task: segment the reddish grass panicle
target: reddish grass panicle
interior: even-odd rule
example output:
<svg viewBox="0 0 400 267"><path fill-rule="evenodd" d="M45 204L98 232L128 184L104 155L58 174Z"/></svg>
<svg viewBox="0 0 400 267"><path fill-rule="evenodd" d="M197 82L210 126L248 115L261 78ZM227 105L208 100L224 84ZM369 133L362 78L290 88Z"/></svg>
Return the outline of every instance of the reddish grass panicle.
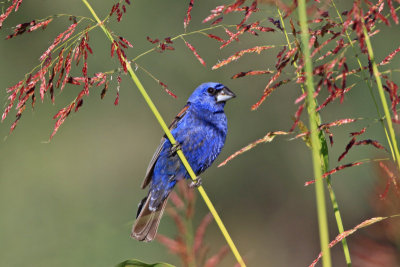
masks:
<svg viewBox="0 0 400 267"><path fill-rule="evenodd" d="M4 121L11 110L15 105L16 111L16 118L10 128L10 133L15 129L25 110L27 101L31 98L31 106L34 107L36 103L36 96L39 95L42 102L44 101L47 93L54 104L55 100L55 89L63 90L67 84L84 87L76 97L65 107L59 110L53 118L57 120L50 138L51 140L55 134L73 110L76 112L81 108L84 102L84 97L88 95L91 87L97 87L106 84L100 96L104 98L106 92L113 72L99 72L89 76L89 55L93 54L93 50L89 44L89 32L94 28L87 24L92 19L81 17L78 21L76 17L70 16L69 19L72 23L65 30L58 34L48 47L39 58L40 64L36 67L23 79L7 89L8 96L8 103L2 115L2 121ZM33 32L40 28L44 30L55 18L64 17L55 15L46 19L39 20L35 20L25 23L19 24L13 29L13 33L8 35L6 39L10 39L28 32ZM126 71L126 67L124 59L125 53L124 49L134 46L128 40L118 35L118 41L113 44L112 55L115 50L123 70ZM13 1L13 3L4 15L3 13L1 23L7 17L13 8L17 9L22 1ZM81 76L71 76L72 68L80 68ZM117 97L114 103L118 105L119 97L119 89L120 77L118 80ZM81 30L77 31L79 25Z"/></svg>
<svg viewBox="0 0 400 267"><path fill-rule="evenodd" d="M219 264L227 254L230 249L226 246L221 247L219 251L212 256L207 256L210 248L204 241L206 234L207 228L212 221L212 217L210 213L206 214L200 222L194 232L193 228L193 224L192 220L195 212L196 195L194 193L193 189L189 188L186 181L180 181L177 185L178 191L173 191L170 195L170 201L167 207L166 212L174 221L177 228L177 234L175 238L171 238L160 234L157 235L157 240L167 248L168 248L171 253L178 255L181 260L182 266L197 266L212 267L219 266Z"/></svg>

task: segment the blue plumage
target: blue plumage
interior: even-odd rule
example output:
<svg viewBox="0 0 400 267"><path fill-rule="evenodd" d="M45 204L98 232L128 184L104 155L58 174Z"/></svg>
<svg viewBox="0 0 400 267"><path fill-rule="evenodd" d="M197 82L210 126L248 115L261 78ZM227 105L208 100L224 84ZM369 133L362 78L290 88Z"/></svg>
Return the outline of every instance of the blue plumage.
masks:
<svg viewBox="0 0 400 267"><path fill-rule="evenodd" d="M184 108L178 115L170 127L171 133L175 138L196 175L200 174L210 166L219 154L223 147L225 142L227 131L227 120L224 112L224 108L226 101L236 96L231 91L222 84L209 82L201 85L195 90L189 98L187 104ZM148 196L144 199L139 207L138 217L133 227L132 236L138 240L151 241L155 236L161 216L169 194L178 180L185 178L189 178L187 171L181 162L178 156L171 147L169 140L164 137L161 141L161 143L149 165L145 179L142 186L143 188L150 183L150 188Z"/></svg>

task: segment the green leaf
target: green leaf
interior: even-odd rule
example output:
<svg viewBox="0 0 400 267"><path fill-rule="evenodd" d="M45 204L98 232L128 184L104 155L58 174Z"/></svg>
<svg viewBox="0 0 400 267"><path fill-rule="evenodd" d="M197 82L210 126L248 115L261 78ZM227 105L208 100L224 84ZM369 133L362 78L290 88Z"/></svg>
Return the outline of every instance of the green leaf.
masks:
<svg viewBox="0 0 400 267"><path fill-rule="evenodd" d="M116 267L174 267L176 266L166 263L155 263L151 264L145 263L139 260L135 259L131 259L122 262L115 266Z"/></svg>

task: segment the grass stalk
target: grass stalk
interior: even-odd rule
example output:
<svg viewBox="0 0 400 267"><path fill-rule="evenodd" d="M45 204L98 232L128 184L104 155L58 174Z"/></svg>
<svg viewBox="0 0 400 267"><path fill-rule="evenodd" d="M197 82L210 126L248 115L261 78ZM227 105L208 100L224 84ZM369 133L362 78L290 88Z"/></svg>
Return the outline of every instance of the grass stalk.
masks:
<svg viewBox="0 0 400 267"><path fill-rule="evenodd" d="M329 194L333 208L335 218L339 233L340 234L344 233L344 227L341 215L336 197L336 195L333 189L331 177L331 175L330 174L327 178L327 186ZM352 266L351 257L346 237L341 240L342 244L342 245L346 263L347 266L350 267ZM326 140L322 145L322 151L326 150L326 153L324 157L323 172L325 173L329 170L329 165L328 150ZM322 131L319 135L323 135Z"/></svg>
<svg viewBox="0 0 400 267"><path fill-rule="evenodd" d="M188 218L185 222L186 233L190 233L185 236L185 240L186 246L188 252L189 260L189 267L195 267L197 266L194 252L194 244L193 225L191 217L189 220Z"/></svg>
<svg viewBox="0 0 400 267"><path fill-rule="evenodd" d="M320 240L321 250L323 255L322 260L324 267L331 267L331 259L329 245L329 239L327 215L325 200L325 195L322 177L322 170L321 166L323 161L323 157L321 149L321 139L319 138L318 123L318 118L316 110L316 103L314 97L314 85L312 72L313 68L310 54L309 43L309 33L307 19L305 0L299 0L298 5L298 12L301 31L301 36L305 65L307 96L307 108L309 116L309 124L311 140L312 150L313 167L315 180L316 196Z"/></svg>
<svg viewBox="0 0 400 267"><path fill-rule="evenodd" d="M363 26L363 32L365 37L365 41L372 66L373 73L376 80L379 95L383 109L390 137L392 143L395 156L394 159L398 166L399 171L400 169L400 155L395 134L394 132L392 120L388 105L384 91L379 71L377 65L375 61L373 50L367 30L364 24Z"/></svg>
<svg viewBox="0 0 400 267"><path fill-rule="evenodd" d="M147 92L134 72L129 61L123 57L124 62L125 61L129 75L137 87L151 110L156 118L161 127L165 133L171 144L174 145L176 141L162 117ZM213 216L217 224L220 229L237 261L241 267L245 267L246 266L242 258L229 234L214 206L202 186L198 186L198 190L203 199ZM95 19L110 41L113 42L114 40L111 34L97 15L87 0L81 0L87 7ZM177 153L179 157L186 169L190 176L192 180L196 181L197 177L191 167L186 158L181 150L178 150Z"/></svg>
<svg viewBox="0 0 400 267"><path fill-rule="evenodd" d="M327 179L327 186L335 217L339 233L340 234L344 233L344 228L339 207L333 187L331 181L331 176L329 175ZM327 143L324 135L320 130L319 137L321 141L321 147L323 156L324 155L322 163L322 172L325 173L329 170L329 157ZM348 267L352 266L349 248L347 243L347 239L343 237L342 242L343 252L344 252L346 263ZM292 48L287 32L282 14L278 7L278 12L289 50L293 49ZM317 115L317 121L318 119L317 125L321 125L321 119L319 115ZM302 92L305 93L304 85L300 84ZM297 70L296 73L297 78L301 77L300 74ZM293 62L294 67L297 69L297 63Z"/></svg>

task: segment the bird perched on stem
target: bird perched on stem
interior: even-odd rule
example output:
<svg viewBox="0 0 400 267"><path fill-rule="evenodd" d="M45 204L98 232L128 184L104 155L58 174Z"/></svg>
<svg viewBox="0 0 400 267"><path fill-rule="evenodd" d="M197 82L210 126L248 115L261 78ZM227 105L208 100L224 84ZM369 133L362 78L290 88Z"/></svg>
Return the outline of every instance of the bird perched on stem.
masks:
<svg viewBox="0 0 400 267"><path fill-rule="evenodd" d="M158 226L167 202L168 197L177 182L184 178L189 179L190 177L176 152L181 149L196 175L198 175L207 169L213 162L219 154L223 147L225 142L227 131L227 119L223 109L227 100L235 97L235 94L222 84L211 82L200 84L189 98L187 104L177 116L170 126L171 132L177 142L173 147L169 140L164 136L149 165L142 185L142 189L151 184L147 197L144 198L139 205L136 221L133 226L131 236L140 241L149 241L153 240L157 232ZM199 176L194 184L194 181L191 186L198 186L201 182Z"/></svg>

